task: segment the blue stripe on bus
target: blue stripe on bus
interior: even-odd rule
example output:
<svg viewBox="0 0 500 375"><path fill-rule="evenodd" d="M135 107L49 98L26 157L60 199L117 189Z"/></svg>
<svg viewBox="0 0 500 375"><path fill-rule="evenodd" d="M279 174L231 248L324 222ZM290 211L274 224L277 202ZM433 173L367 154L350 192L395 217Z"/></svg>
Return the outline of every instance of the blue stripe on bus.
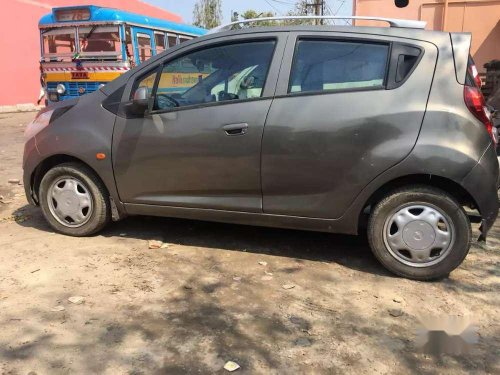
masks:
<svg viewBox="0 0 500 375"><path fill-rule="evenodd" d="M153 29L166 29L181 33L189 34L198 36L206 34L207 30L193 26L160 19L115 9L92 6L76 6L72 7L67 7L53 8L53 12L42 17L39 22L39 26L48 25L52 25L57 23L64 24L65 22L57 21L55 17L54 12L62 9L66 10L75 9L90 8L91 16L89 20L81 21L69 21L69 23L74 22L90 23L95 22L108 22L113 23L117 22L124 23L131 23L136 24Z"/></svg>

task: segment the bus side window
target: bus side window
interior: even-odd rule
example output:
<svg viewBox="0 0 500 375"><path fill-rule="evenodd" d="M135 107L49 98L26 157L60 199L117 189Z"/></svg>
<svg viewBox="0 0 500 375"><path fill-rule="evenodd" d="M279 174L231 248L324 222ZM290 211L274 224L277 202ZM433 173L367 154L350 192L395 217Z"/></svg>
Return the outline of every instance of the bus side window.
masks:
<svg viewBox="0 0 500 375"><path fill-rule="evenodd" d="M140 62L144 62L152 56L152 50L151 39L149 35L145 34L139 34L138 32L137 37L137 42Z"/></svg>
<svg viewBox="0 0 500 375"><path fill-rule="evenodd" d="M177 45L177 39L178 39L177 35L173 34L169 34L168 37L168 46L169 48L173 47Z"/></svg>
<svg viewBox="0 0 500 375"><path fill-rule="evenodd" d="M165 49L165 44L166 40L165 38L165 34L160 32L155 32L155 40L156 50L156 54L158 54L164 51Z"/></svg>
<svg viewBox="0 0 500 375"><path fill-rule="evenodd" d="M128 25L125 29L125 43L127 60L131 62L133 64L135 63L134 58L133 45L131 31L131 29Z"/></svg>
<svg viewBox="0 0 500 375"><path fill-rule="evenodd" d="M179 43L181 43L191 40L191 38L184 36L179 36Z"/></svg>

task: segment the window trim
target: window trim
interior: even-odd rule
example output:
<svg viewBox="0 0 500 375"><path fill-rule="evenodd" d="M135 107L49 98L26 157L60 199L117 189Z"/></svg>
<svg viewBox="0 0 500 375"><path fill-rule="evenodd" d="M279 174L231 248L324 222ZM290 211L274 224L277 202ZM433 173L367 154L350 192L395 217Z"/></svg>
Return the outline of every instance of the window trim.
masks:
<svg viewBox="0 0 500 375"><path fill-rule="evenodd" d="M190 49L159 64L157 68L159 73L157 77L151 98L155 98L157 93L159 81L161 77L161 73L166 65L175 60L180 59L192 53L209 48L214 48L236 44L241 44L257 42L263 42L270 41L274 42L274 46L269 65L263 85L262 92L263 94L268 81L269 76L275 57L279 41L278 36L268 36L270 37L246 39L240 39L220 41L209 45L202 45L197 48ZM152 107L148 112L149 115L183 111L185 110L216 106L237 103L272 99L274 95L272 96L263 96L255 98L248 98L217 102L200 103L166 109L162 109L154 110Z"/></svg>
<svg viewBox="0 0 500 375"><path fill-rule="evenodd" d="M322 35L298 35L295 40L293 55L288 74L288 79L286 93L275 97L280 98L313 95L330 95L340 93L371 91L386 90L392 53L392 47L394 42L389 40L382 40L366 38ZM359 87L348 88L307 91L291 92L292 75L296 61L298 50L298 45L300 40L317 41L327 41L366 44L383 45L387 46L386 66L382 85L375 86Z"/></svg>

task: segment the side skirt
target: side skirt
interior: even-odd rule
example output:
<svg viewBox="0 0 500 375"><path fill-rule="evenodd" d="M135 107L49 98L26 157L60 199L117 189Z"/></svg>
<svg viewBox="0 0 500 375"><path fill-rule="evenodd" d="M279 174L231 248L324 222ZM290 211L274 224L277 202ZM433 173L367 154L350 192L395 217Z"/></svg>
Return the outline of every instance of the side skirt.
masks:
<svg viewBox="0 0 500 375"><path fill-rule="evenodd" d="M324 219L301 217L232 211L207 209L187 208L167 206L162 206L138 204L128 204L124 204L127 214L179 218L195 220L220 222L227 223L260 226L282 228L324 232L347 234L358 234L357 221L353 222L346 218L334 219Z"/></svg>

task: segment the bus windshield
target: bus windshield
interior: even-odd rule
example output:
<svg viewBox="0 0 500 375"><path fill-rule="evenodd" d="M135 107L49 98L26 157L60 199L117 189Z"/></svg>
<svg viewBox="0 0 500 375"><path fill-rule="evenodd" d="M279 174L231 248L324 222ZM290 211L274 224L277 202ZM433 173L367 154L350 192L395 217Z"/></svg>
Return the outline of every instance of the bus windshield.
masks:
<svg viewBox="0 0 500 375"><path fill-rule="evenodd" d="M121 46L120 35L118 26L95 26L93 27L79 27L78 33L79 41L79 49L82 57L85 56L106 56L115 57L121 55Z"/></svg>
<svg viewBox="0 0 500 375"><path fill-rule="evenodd" d="M78 27L78 43L76 42L77 28L73 27L65 27L49 29L42 31L42 37L43 53L44 57L55 58L59 61L67 61L72 59L78 52L81 59L118 59L121 55L121 44L119 26L82 26Z"/></svg>
<svg viewBox="0 0 500 375"><path fill-rule="evenodd" d="M66 28L49 29L46 31L42 32L42 37L43 51L44 55L52 56L67 57L71 58L71 57L76 51L76 45L75 41L76 37L76 29L73 27L64 27Z"/></svg>

